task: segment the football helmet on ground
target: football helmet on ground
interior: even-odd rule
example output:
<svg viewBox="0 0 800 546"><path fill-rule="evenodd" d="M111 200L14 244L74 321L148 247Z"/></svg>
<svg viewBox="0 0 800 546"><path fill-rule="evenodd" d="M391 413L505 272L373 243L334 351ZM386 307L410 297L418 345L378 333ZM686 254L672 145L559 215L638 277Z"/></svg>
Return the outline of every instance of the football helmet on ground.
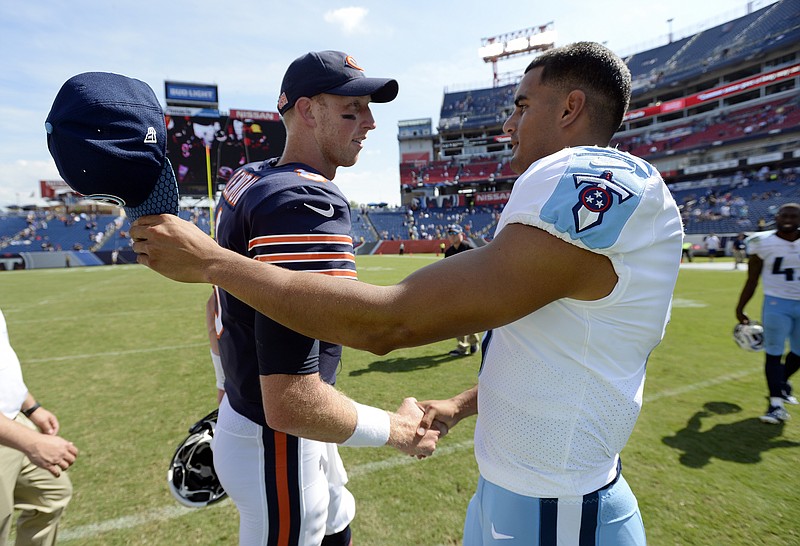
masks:
<svg viewBox="0 0 800 546"><path fill-rule="evenodd" d="M189 507L200 508L221 500L227 495L220 483L214 468L211 444L217 420L218 410L216 409L189 428L189 435L178 447L170 463L167 475L169 489L178 502Z"/></svg>
<svg viewBox="0 0 800 546"><path fill-rule="evenodd" d="M733 332L733 337L738 346L747 351L762 351L764 346L763 326L757 322L751 322L746 324L741 323L736 325Z"/></svg>

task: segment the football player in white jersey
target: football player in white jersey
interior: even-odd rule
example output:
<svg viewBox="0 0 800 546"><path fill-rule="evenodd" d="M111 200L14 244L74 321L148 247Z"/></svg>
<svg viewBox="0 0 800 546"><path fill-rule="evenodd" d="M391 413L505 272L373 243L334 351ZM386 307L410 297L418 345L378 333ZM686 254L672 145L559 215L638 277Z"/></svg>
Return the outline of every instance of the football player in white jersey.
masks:
<svg viewBox="0 0 800 546"><path fill-rule="evenodd" d="M760 278L762 279L764 296L762 317L764 330L765 372L769 395L768 410L759 420L771 424L779 424L789 419L790 415L785 408L785 403L799 404L793 394L789 379L800 367L800 230L800 204L790 203L781 206L776 215L776 231L757 234L748 239L748 277L742 290L736 310L736 316L740 323L747 324L750 320L743 310L754 294ZM791 347L783 364L782 360L787 338Z"/></svg>
<svg viewBox="0 0 800 546"><path fill-rule="evenodd" d="M463 418L477 413L474 449L481 474L464 525L464 544L587 545L639 546L647 541L636 499L621 474L619 454L631 433L641 407L647 357L663 337L679 267L683 234L679 211L659 173L646 162L608 146L629 104L630 73L620 58L599 43L580 42L545 52L530 64L516 91L514 112L503 127L513 143L511 164L519 176L491 244L424 267L394 286L347 283L267 266L217 247L192 224L167 216L143 218L131 230L139 262L177 281L216 283L278 322L310 336L378 353L455 337L466 331L486 331L478 385L449 399L421 403L427 410L420 433L435 421L450 428ZM482 289L444 309L431 309L429 302L436 287L452 281L481 285Z"/></svg>

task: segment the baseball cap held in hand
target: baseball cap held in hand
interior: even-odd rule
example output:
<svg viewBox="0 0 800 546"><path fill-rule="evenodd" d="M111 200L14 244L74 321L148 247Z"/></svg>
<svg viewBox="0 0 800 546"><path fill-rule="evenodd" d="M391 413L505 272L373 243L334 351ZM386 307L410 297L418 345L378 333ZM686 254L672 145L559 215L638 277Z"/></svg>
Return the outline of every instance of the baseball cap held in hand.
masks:
<svg viewBox="0 0 800 546"><path fill-rule="evenodd" d="M283 79L277 106L280 113L284 114L294 106L296 101L302 97L310 98L323 93L344 96L371 96L371 102L382 103L390 102L397 96L399 87L396 80L381 78L368 78L353 58L345 53L337 51L323 51L319 52L310 52L294 60L287 69Z"/></svg>
<svg viewBox="0 0 800 546"><path fill-rule="evenodd" d="M90 72L77 75L66 81L58 93L45 123L48 148L62 177L69 186L87 198L122 206L131 222L143 215L167 213L177 214L179 195L175 175L166 154L167 133L163 111L152 89L144 82L113 73Z"/></svg>

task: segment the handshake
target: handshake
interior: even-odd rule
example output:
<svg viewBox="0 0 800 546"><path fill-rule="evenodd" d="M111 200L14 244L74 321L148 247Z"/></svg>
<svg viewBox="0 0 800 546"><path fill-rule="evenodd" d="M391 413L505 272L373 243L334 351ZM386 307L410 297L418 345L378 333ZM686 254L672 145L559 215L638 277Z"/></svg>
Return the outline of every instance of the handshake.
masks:
<svg viewBox="0 0 800 546"><path fill-rule="evenodd" d="M432 400L419 402L414 398L410 397L405 399L396 412L390 414L391 430L388 444L407 454L421 459L431 455L435 451L438 441L443 437L466 415L461 412L457 399L441 400Z"/></svg>

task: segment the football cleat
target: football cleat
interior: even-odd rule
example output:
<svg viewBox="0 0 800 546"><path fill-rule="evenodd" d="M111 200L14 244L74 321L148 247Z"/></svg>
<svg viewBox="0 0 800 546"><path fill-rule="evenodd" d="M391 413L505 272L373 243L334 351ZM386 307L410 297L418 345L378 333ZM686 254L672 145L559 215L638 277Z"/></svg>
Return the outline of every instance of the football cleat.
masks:
<svg viewBox="0 0 800 546"><path fill-rule="evenodd" d="M800 404L797 398L792 395L793 391L791 383L787 380L784 384L781 395L785 403L793 405L797 405Z"/></svg>
<svg viewBox="0 0 800 546"><path fill-rule="evenodd" d="M796 397L790 394L788 394L784 392L781 396L785 404L786 403L792 405L799 405L800 403Z"/></svg>
<svg viewBox="0 0 800 546"><path fill-rule="evenodd" d="M790 419L790 415L783 407L775 406L770 406L766 414L760 417L761 422L772 424L779 424L786 421Z"/></svg>

